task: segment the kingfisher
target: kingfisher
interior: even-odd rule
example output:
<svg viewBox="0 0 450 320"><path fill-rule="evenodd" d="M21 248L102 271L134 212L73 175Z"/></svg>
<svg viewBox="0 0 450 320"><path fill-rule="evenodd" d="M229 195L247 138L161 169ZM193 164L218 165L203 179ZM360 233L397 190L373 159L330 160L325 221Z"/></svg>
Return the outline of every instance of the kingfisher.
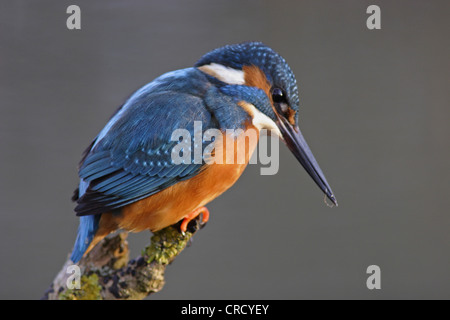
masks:
<svg viewBox="0 0 450 320"><path fill-rule="evenodd" d="M135 232L146 230L154 232L181 221L180 232L186 232L189 221L201 215L203 224L209 220L209 210L204 206L230 188L242 174L255 148L255 143L245 147L245 160L237 163L225 163L206 161L213 154L216 158L227 157L224 146L228 140L220 137L209 141L196 133L194 123L200 123L203 131L214 129L224 133L231 129L244 134L252 130L258 135L265 129L282 140L329 200L337 206L337 201L324 175L306 142L298 126L299 110L299 96L295 75L284 59L272 49L260 42L247 42L220 47L207 53L192 67L166 73L136 91L116 112L84 152L78 168L80 182L72 197L77 204L75 210L80 222L71 260L76 263L107 235L119 229ZM181 142L171 136L176 129L186 129L191 135L192 143L204 149L213 142L213 152L202 154L202 161L173 161L173 151L175 146Z"/></svg>

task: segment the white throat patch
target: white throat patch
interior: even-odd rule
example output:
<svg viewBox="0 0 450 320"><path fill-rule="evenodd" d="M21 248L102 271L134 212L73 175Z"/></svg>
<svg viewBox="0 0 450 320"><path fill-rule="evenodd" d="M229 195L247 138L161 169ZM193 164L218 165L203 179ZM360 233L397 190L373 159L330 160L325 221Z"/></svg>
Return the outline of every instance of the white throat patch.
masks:
<svg viewBox="0 0 450 320"><path fill-rule="evenodd" d="M278 127L275 122L266 115L260 111L252 104L243 101L238 104L251 116L252 120L252 124L259 130L264 129L270 130L276 134L279 138L282 138L282 135Z"/></svg>

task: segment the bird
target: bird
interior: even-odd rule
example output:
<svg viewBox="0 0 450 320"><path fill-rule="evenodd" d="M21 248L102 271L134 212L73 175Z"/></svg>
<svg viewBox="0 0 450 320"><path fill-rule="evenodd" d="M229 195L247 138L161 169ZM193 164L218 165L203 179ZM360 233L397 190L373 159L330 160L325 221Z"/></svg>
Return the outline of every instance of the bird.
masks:
<svg viewBox="0 0 450 320"><path fill-rule="evenodd" d="M298 126L300 106L297 82L293 72L285 60L270 47L260 42L245 42L223 46L206 53L191 67L166 73L135 91L114 114L84 152L78 167L79 184L72 198L76 203L75 211L80 220L78 231L71 258L74 263L78 262L100 241L109 234L119 229L134 232L148 230L154 232L180 222L180 232L186 232L189 221L201 215L202 223L207 223L210 215L205 205L230 188L240 178L256 145L248 145L243 163L224 163L207 161L213 154L217 160L228 155L218 146L226 144L224 137L210 140L196 134L194 124L200 124L203 131L216 130L225 133L229 128L242 135L252 130L259 134L266 130L282 140L329 200L336 206L337 201L324 175L303 136ZM173 150L182 141L172 138L173 131L182 128L191 134L191 142L202 150L212 143L213 152L201 154L201 161L173 161Z"/></svg>

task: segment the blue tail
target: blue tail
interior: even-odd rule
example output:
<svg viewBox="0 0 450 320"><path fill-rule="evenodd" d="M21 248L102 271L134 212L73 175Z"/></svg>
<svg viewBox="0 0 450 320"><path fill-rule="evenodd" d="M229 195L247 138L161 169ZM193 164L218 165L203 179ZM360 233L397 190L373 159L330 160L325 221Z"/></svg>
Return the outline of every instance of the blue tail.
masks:
<svg viewBox="0 0 450 320"><path fill-rule="evenodd" d="M78 233L72 254L71 259L74 263L78 262L83 256L87 249L89 245L92 241L97 230L99 226L99 222L101 215L97 214L98 215L89 215L80 217L80 224L78 229Z"/></svg>

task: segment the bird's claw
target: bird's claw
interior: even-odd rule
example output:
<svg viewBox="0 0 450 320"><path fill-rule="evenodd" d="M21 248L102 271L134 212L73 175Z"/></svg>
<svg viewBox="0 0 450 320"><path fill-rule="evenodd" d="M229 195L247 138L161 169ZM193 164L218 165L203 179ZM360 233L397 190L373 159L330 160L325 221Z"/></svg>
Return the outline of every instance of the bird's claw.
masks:
<svg viewBox="0 0 450 320"><path fill-rule="evenodd" d="M209 212L207 208L206 207L202 207L195 210L186 216L184 218L181 222L180 227L180 231L184 237L186 235L186 231L193 233L204 226L209 219Z"/></svg>

